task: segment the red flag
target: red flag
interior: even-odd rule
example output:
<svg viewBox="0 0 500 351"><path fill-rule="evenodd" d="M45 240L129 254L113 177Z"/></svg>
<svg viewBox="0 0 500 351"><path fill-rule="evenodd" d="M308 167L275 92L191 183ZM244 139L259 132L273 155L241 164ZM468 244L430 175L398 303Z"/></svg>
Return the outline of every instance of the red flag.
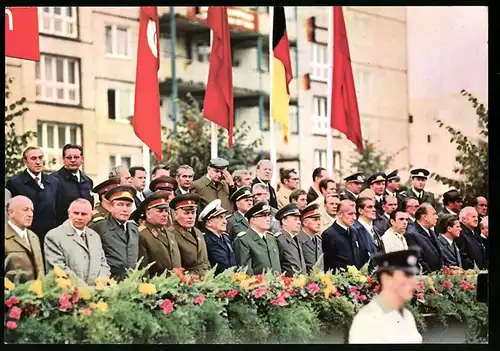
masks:
<svg viewBox="0 0 500 351"><path fill-rule="evenodd" d="M234 110L232 72L232 64L230 40L230 35L227 12L226 6L209 6L207 17L206 24L213 31L208 80L204 100L203 117L228 130L228 147L232 145L233 134Z"/></svg>
<svg viewBox="0 0 500 351"><path fill-rule="evenodd" d="M158 160L162 160L161 124L160 115L160 100L158 76L158 70L160 65L159 56L159 29L157 7L153 6L140 7L140 22L136 76L135 99L133 123L134 131L138 138L152 150Z"/></svg>
<svg viewBox="0 0 500 351"><path fill-rule="evenodd" d="M40 61L39 37L38 20L38 11L37 7L5 7L5 56L36 61Z"/></svg>
<svg viewBox="0 0 500 351"><path fill-rule="evenodd" d="M362 153L364 148L361 130L359 113L354 82L346 29L343 13L341 6L334 6L334 16L333 65L332 91L331 110L331 127L346 135L346 137L356 145Z"/></svg>

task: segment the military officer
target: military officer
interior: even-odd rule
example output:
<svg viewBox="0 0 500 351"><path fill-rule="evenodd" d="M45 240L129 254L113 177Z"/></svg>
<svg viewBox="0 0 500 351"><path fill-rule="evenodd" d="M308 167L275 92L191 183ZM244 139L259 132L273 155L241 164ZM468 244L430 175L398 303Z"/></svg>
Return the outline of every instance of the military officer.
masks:
<svg viewBox="0 0 500 351"><path fill-rule="evenodd" d="M175 237L172 233L166 231L167 225L170 217L168 201L168 192L155 192L144 199L136 210L145 220L139 228L139 259L143 257L140 266L145 267L151 263L155 262L149 269L149 276L161 275L166 270L170 270L181 267L181 259L180 252Z"/></svg>
<svg viewBox="0 0 500 351"><path fill-rule="evenodd" d="M321 215L318 203L310 203L305 209L301 211L301 216L302 228L298 235L299 244L301 244L304 255L304 259L306 264L307 274L311 271L314 265L319 262L319 267L322 272L324 269L324 264L321 231L322 230L321 223Z"/></svg>
<svg viewBox="0 0 500 351"><path fill-rule="evenodd" d="M385 191L386 185L386 181L387 175L383 172L376 172L370 176L367 180L368 185L375 195L375 205L376 211L378 215L383 215L384 212L383 207L383 198Z"/></svg>
<svg viewBox="0 0 500 351"><path fill-rule="evenodd" d="M248 220L245 216L245 214L253 205L253 199L250 187L241 187L234 192L231 196L231 200L234 205L234 212L227 217L227 225L226 232L228 233L231 240L234 240L237 234L250 228Z"/></svg>
<svg viewBox="0 0 500 351"><path fill-rule="evenodd" d="M430 203L435 209L436 205L435 195L431 192L428 192L424 190L430 172L425 169L414 169L410 172L412 187L406 191L401 193L405 197L414 197L419 200L419 204Z"/></svg>
<svg viewBox="0 0 500 351"><path fill-rule="evenodd" d="M420 272L417 263L418 250L409 249L374 256L373 260L377 268L377 279L380 283L381 290L379 295L375 296L369 304L363 307L354 318L349 331L349 344L372 344L376 343L389 344L422 343L422 337L417 329L413 315L404 306L405 302L411 300L417 283L416 275Z"/></svg>
<svg viewBox="0 0 500 351"><path fill-rule="evenodd" d="M282 270L286 275L290 277L297 273L306 273L307 270L303 252L297 236L300 230L301 225L300 218L301 214L296 204L288 204L279 210L276 215L276 219L280 221L282 230L275 235L278 245L280 262Z"/></svg>
<svg viewBox="0 0 500 351"><path fill-rule="evenodd" d="M137 226L129 220L132 210L132 205L137 191L131 186L118 186L108 190L104 197L110 204L110 211L103 219L94 222L88 226L100 235L104 252L111 271L111 276L118 280L125 278L127 269L131 268L135 268L138 260L139 242L139 232Z"/></svg>
<svg viewBox="0 0 500 351"><path fill-rule="evenodd" d="M104 197L107 191L120 185L120 177L113 177L115 178L110 178L101 183L94 187L92 192L98 195L99 201L92 212L92 217L91 222L97 221L103 219L108 212L109 214L109 204Z"/></svg>
<svg viewBox="0 0 500 351"><path fill-rule="evenodd" d="M262 274L265 269L271 269L277 272L281 272L278 247L275 238L269 230L271 223L271 209L266 201L258 201L245 213L245 217L249 220L250 228L238 234L233 244L237 265L241 267L247 267L247 275Z"/></svg>
<svg viewBox="0 0 500 351"><path fill-rule="evenodd" d="M398 204L401 204L402 199L403 199L400 192L400 186L401 184L400 179L401 179L397 169L387 174L387 179L386 186L384 194L387 195L395 196L397 198Z"/></svg>
<svg viewBox="0 0 500 351"><path fill-rule="evenodd" d="M209 203L200 214L199 219L204 229L204 234L209 260L212 267L217 265L215 274L221 273L228 268L236 266L236 261L231 241L226 232L227 221L225 215L227 211L221 207L221 202L219 198Z"/></svg>
<svg viewBox="0 0 500 351"><path fill-rule="evenodd" d="M357 198L365 181L363 173L359 172L344 178L345 184L345 189L339 194L340 200L348 199L354 201L356 201Z"/></svg>
<svg viewBox="0 0 500 351"><path fill-rule="evenodd" d="M186 193L174 197L170 202L170 207L173 211L174 217L173 225L166 230L175 236L181 256L181 263L183 268L187 271L194 274L203 275L211 268L208 257L206 244L202 232L195 227L197 205L200 199L199 195L191 193Z"/></svg>

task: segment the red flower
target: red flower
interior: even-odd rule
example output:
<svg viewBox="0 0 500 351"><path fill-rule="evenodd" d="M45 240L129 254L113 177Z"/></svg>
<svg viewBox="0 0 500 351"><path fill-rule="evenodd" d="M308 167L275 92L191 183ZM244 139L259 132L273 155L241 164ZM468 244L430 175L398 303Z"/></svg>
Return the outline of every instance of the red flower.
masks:
<svg viewBox="0 0 500 351"><path fill-rule="evenodd" d="M9 314L9 318L14 319L15 319L19 320L21 316L22 311L19 307L15 306L13 306Z"/></svg>
<svg viewBox="0 0 500 351"><path fill-rule="evenodd" d="M310 284L306 286L307 291L313 296L318 292L319 292L320 288L319 288L318 284L314 283L310 283Z"/></svg>
<svg viewBox="0 0 500 351"><path fill-rule="evenodd" d="M77 303L79 300L79 292L78 288L74 288L73 291L72 299L72 303Z"/></svg>
<svg viewBox="0 0 500 351"><path fill-rule="evenodd" d="M378 293L380 290L380 286L378 283L373 290L374 293Z"/></svg>
<svg viewBox="0 0 500 351"><path fill-rule="evenodd" d="M453 283L449 280L441 280L440 283L443 287L445 290L450 291L453 287Z"/></svg>
<svg viewBox="0 0 500 351"><path fill-rule="evenodd" d="M257 285L262 283L264 277L263 274L258 274L260 275L256 275L253 284Z"/></svg>
<svg viewBox="0 0 500 351"><path fill-rule="evenodd" d="M174 308L173 302L168 299L164 299L160 305L159 306L162 310L165 315L167 315L172 312L173 312ZM201 305L203 302L200 304Z"/></svg>
<svg viewBox="0 0 500 351"><path fill-rule="evenodd" d="M470 283L466 280L462 280L460 283L460 287L465 291L467 291L475 288L475 285Z"/></svg>
<svg viewBox="0 0 500 351"><path fill-rule="evenodd" d="M425 285L424 282L418 282L416 286L416 291L420 293L423 292L424 292Z"/></svg>
<svg viewBox="0 0 500 351"><path fill-rule="evenodd" d="M270 303L274 305L280 306L284 306L288 305L288 303L285 299L285 297L280 294L280 296L276 299L271 300Z"/></svg>
<svg viewBox="0 0 500 351"><path fill-rule="evenodd" d="M200 293L198 297L194 299L194 304L197 304L201 306L204 302L205 301L205 297L203 293Z"/></svg>
<svg viewBox="0 0 500 351"><path fill-rule="evenodd" d="M373 282L373 279L370 277L368 277L367 280L368 287L372 287L371 286Z"/></svg>
<svg viewBox="0 0 500 351"><path fill-rule="evenodd" d="M356 286L352 286L349 288L349 292L359 293L358 288Z"/></svg>
<svg viewBox="0 0 500 351"><path fill-rule="evenodd" d="M293 278L284 276L282 276L282 279L285 287L288 288L291 284L293 282Z"/></svg>
<svg viewBox="0 0 500 351"><path fill-rule="evenodd" d="M223 291L221 292L220 292L218 296L221 298L225 298L227 296L225 292Z"/></svg>
<svg viewBox="0 0 500 351"><path fill-rule="evenodd" d="M257 298L261 298L262 296L266 294L266 292L267 292L265 288L261 287L262 288L259 288L253 291L252 292L253 297Z"/></svg>
<svg viewBox="0 0 500 351"><path fill-rule="evenodd" d="M173 270L174 274L178 277L181 282L184 281L184 275L183 273L185 269L183 268L174 268Z"/></svg>
<svg viewBox="0 0 500 351"><path fill-rule="evenodd" d="M238 290L232 289L234 290L229 291L226 296L232 298L238 295L239 291L238 293Z"/></svg>
<svg viewBox="0 0 500 351"><path fill-rule="evenodd" d="M13 296L6 300L5 301L5 305L9 308L10 308L14 305L20 302L20 299L16 297Z"/></svg>
<svg viewBox="0 0 500 351"><path fill-rule="evenodd" d="M7 328L12 329L16 329L17 327L17 323L14 321L9 321L4 324Z"/></svg>
<svg viewBox="0 0 500 351"><path fill-rule="evenodd" d="M424 303L425 303L425 298L423 293L419 293L415 296L417 297L417 301Z"/></svg>
<svg viewBox="0 0 500 351"><path fill-rule="evenodd" d="M359 301L363 301L367 300L367 297L364 295L358 295L354 298Z"/></svg>
<svg viewBox="0 0 500 351"><path fill-rule="evenodd" d="M91 316L92 314L92 309L88 308L80 308L79 312L82 314L84 314L88 316Z"/></svg>
<svg viewBox="0 0 500 351"><path fill-rule="evenodd" d="M338 291L336 291L333 293L335 297L336 295L337 297L341 295Z"/></svg>
<svg viewBox="0 0 500 351"><path fill-rule="evenodd" d="M443 266L442 269L445 275L450 276L453 274L450 268L446 266Z"/></svg>
<svg viewBox="0 0 500 351"><path fill-rule="evenodd" d="M59 301L60 307L59 305L59 310L63 311L64 312L71 308L72 307L72 303L70 301L71 295L67 294L68 293L63 293L60 298Z"/></svg>

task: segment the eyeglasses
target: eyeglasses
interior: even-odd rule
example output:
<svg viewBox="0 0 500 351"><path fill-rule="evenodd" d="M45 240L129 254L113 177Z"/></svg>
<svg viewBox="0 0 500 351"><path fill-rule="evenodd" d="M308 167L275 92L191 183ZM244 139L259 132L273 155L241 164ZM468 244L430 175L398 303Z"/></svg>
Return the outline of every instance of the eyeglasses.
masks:
<svg viewBox="0 0 500 351"><path fill-rule="evenodd" d="M297 181L301 178L296 177L298 178L290 178L290 180Z"/></svg>
<svg viewBox="0 0 500 351"><path fill-rule="evenodd" d="M376 206L370 205L368 205L363 208L372 209Z"/></svg>

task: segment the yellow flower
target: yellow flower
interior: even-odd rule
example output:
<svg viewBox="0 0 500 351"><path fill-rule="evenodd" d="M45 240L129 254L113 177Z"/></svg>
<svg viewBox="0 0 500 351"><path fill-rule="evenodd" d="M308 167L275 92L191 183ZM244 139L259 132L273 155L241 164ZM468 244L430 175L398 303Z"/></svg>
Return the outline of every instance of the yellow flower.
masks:
<svg viewBox="0 0 500 351"><path fill-rule="evenodd" d="M101 300L97 304L95 303L90 303L89 305L91 309L97 309L102 312L106 312L108 311L108 307L107 303L106 303Z"/></svg>
<svg viewBox="0 0 500 351"><path fill-rule="evenodd" d="M430 290L434 292L435 290L434 282L432 278L430 277L429 276L427 280L429 285Z"/></svg>
<svg viewBox="0 0 500 351"><path fill-rule="evenodd" d="M330 283L331 284L328 284L324 290L324 298L327 299L328 299L330 295L334 294L337 290L334 285Z"/></svg>
<svg viewBox="0 0 500 351"><path fill-rule="evenodd" d="M358 270L355 266L347 266L347 269L348 273L352 275L353 276L358 276L360 274Z"/></svg>
<svg viewBox="0 0 500 351"><path fill-rule="evenodd" d="M331 274L320 273L319 275L318 273L318 277L323 285L327 286L332 284L331 278Z"/></svg>
<svg viewBox="0 0 500 351"><path fill-rule="evenodd" d="M83 288L79 291L80 297L81 299L85 300L89 300L91 296L90 292L87 288Z"/></svg>
<svg viewBox="0 0 500 351"><path fill-rule="evenodd" d="M98 277L95 282L96 286L95 285L95 290L100 291L104 290L107 284L107 278L103 277Z"/></svg>
<svg viewBox="0 0 500 351"><path fill-rule="evenodd" d="M109 281L107 282L109 286L113 287L117 285L116 279L115 281L112 277L111 279L107 280Z"/></svg>
<svg viewBox="0 0 500 351"><path fill-rule="evenodd" d="M139 284L138 290L141 294L146 295L154 295L158 292L157 291L154 285L146 283L143 283Z"/></svg>
<svg viewBox="0 0 500 351"><path fill-rule="evenodd" d="M40 280L36 280L36 281L32 283L30 287L30 291L35 293L37 296L38 297L43 297L43 290L42 281Z"/></svg>
<svg viewBox="0 0 500 351"><path fill-rule="evenodd" d="M68 288L68 289L72 287L72 284L70 280L65 278L60 277L56 279L56 281L57 285L61 288L64 289Z"/></svg>
<svg viewBox="0 0 500 351"><path fill-rule="evenodd" d="M363 275L360 274L357 278L359 279L357 280L361 283L363 283L367 282L367 277Z"/></svg>
<svg viewBox="0 0 500 351"><path fill-rule="evenodd" d="M240 282L241 287L245 290L249 290L250 289L250 285L254 282L254 279L252 278L248 279L246 279Z"/></svg>
<svg viewBox="0 0 500 351"><path fill-rule="evenodd" d="M5 289L9 290L7 291L11 291L15 288L15 284L11 282L8 278L4 278L4 283Z"/></svg>
<svg viewBox="0 0 500 351"><path fill-rule="evenodd" d="M305 275L301 274L296 278L293 279L292 286L296 288L302 288L307 284L307 280Z"/></svg>
<svg viewBox="0 0 500 351"><path fill-rule="evenodd" d="M233 281L237 282L241 282L246 279L247 279L247 275L246 274L242 272L237 272L239 273L234 273L232 277Z"/></svg>
<svg viewBox="0 0 500 351"><path fill-rule="evenodd" d="M62 270L59 266L55 265L53 269L54 271L54 272L58 278L67 278L68 276L66 272Z"/></svg>

